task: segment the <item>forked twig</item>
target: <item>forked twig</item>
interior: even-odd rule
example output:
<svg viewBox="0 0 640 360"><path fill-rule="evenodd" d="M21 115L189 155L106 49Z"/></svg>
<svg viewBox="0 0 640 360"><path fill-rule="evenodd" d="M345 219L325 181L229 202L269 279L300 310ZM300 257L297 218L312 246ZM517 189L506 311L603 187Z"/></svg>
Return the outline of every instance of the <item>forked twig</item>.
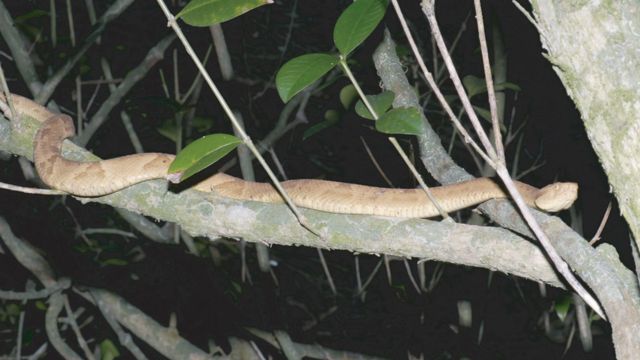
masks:
<svg viewBox="0 0 640 360"><path fill-rule="evenodd" d="M602 318L606 319L603 311L598 303L578 281L565 262L561 258L525 203L518 191L505 165L503 153L499 154L490 142L486 133L480 123L461 82L451 58L447 52L446 46L435 17L434 0L422 0L422 8L430 25L431 30L461 101L475 130L491 160L490 164L495 169L517 206L528 225L538 239L556 268L563 276L571 286ZM481 50L486 53L488 52L485 38L483 32L484 27L479 23L483 20L479 0L474 0L476 8L476 14L479 24ZM412 46L416 58L421 58L416 47ZM488 88L492 88L491 76L487 76ZM408 38L410 34L407 28L403 27ZM493 101L495 106L495 97L490 97L488 101ZM397 5L396 0L392 0L395 8ZM482 58L488 61L488 54ZM397 7L398 17L402 16ZM492 122L498 118L492 116ZM494 128L499 125L494 123ZM485 64L485 68L491 65Z"/></svg>

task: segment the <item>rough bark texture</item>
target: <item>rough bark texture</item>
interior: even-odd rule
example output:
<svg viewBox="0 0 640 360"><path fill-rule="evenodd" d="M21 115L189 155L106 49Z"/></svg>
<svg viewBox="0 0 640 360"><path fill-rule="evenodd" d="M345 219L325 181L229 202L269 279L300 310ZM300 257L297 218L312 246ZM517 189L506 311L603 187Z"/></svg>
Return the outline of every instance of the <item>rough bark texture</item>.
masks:
<svg viewBox="0 0 640 360"><path fill-rule="evenodd" d="M336 214L304 209L306 218L326 237L320 238L311 234L299 225L288 208L284 205L234 200L190 190L177 193L168 191L166 181L154 180L142 183L106 196L77 199L83 202L99 202L163 220L178 223L185 231L195 236L242 238L251 242L285 245L300 245L332 249L347 250L360 253L385 254L448 262L491 269L520 276L559 287L563 286L541 251L536 245L504 229L416 219L388 218L358 215ZM11 127L7 121L0 119L0 150L32 158L33 136L39 123L32 119L25 118ZM62 153L70 159L90 161L98 158L66 140Z"/></svg>
<svg viewBox="0 0 640 360"><path fill-rule="evenodd" d="M606 173L623 215L628 223L636 241L640 241L640 166L637 157L640 152L640 70L640 2L633 0L601 1L571 1L531 0L543 47L548 51L548 58L580 112L588 135Z"/></svg>
<svg viewBox="0 0 640 360"><path fill-rule="evenodd" d="M548 58L580 112L588 135L605 171L614 194L618 200L621 212L628 223L637 243L640 239L640 164L637 157L640 152L640 120L638 114L640 110L640 56L640 2L635 0L593 1L576 0L572 1L530 0L533 7L536 25L541 35L542 46L548 51ZM638 333L640 324L628 317L612 320L613 337L617 355L621 359L637 359L640 352L639 343L633 339Z"/></svg>
<svg viewBox="0 0 640 360"><path fill-rule="evenodd" d="M550 239L554 247L560 255L588 286L593 290L608 316L613 330L614 343L618 357L631 359L639 352L640 344L636 335L640 328L640 300L637 283L632 273L621 265L613 248L600 246L595 250L578 234L556 217L537 213L536 218ZM395 45L388 34L374 54L374 62L385 88L393 90L396 94L393 106L418 106L416 97L405 77L400 61L395 51ZM423 163L430 173L440 182L444 184L454 181L456 176L463 178L470 177L464 171L447 165L449 161L443 156L443 149L432 150L428 148L441 148L441 143L437 137L422 136L420 140L420 149L422 154L429 154L434 151L439 156L427 156L429 161ZM533 237L527 225L523 222L519 213L507 202L489 201L478 208L498 224L526 236ZM429 127L425 121L425 127Z"/></svg>

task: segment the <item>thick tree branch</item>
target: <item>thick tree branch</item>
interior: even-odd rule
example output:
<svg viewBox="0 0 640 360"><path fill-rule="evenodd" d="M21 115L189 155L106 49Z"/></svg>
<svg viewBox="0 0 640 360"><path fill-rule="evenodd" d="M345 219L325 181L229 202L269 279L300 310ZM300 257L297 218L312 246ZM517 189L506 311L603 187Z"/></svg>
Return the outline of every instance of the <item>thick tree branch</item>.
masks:
<svg viewBox="0 0 640 360"><path fill-rule="evenodd" d="M624 267L617 258L610 256L602 256L589 245L587 241L556 217L551 216L535 211L535 216L549 237L555 249L577 274L590 286L605 309L612 324L617 354L622 355L640 352L640 339L634 335L640 325L640 299L636 282L631 280L628 276L621 276L619 269ZM389 35L374 53L374 61L385 88L396 92L394 106L414 106L418 102L413 99L415 95L405 76L400 62L395 52L395 44ZM492 200L480 206L480 209L494 221L503 226L526 236L533 236L519 214L508 201ZM453 172L451 167L446 159L440 159L436 163L426 162L422 163L436 180L444 184L460 181L470 176L464 170ZM423 137L420 139L421 153L443 153L445 149L434 149L442 146L439 138ZM460 175L458 179L451 175Z"/></svg>
<svg viewBox="0 0 640 360"><path fill-rule="evenodd" d="M166 191L166 181L156 180L137 185L107 196L95 198L78 198L83 202L99 202L137 212L160 219L178 223L189 233L197 236L242 238L248 241L285 245L302 245L315 247L346 250L363 253L385 254L426 259L487 268L544 282L553 286L563 286L538 248L530 242L502 229L458 224L448 224L418 219L381 218L366 216L335 214L305 210L309 220L326 235L326 239L320 239L301 228L284 205L237 201L189 190L178 193ZM36 120L24 118L20 126L15 126L11 136L7 135L11 127L7 121L0 120L0 149L31 158L32 137L37 127ZM93 160L97 158L66 140L63 150L64 155L72 159Z"/></svg>
<svg viewBox="0 0 640 360"><path fill-rule="evenodd" d="M571 5L547 0L531 0L535 17L535 24L541 35L542 46L549 52L547 56L581 114L587 133L605 171L619 204L621 213L628 223L637 243L640 243L640 167L637 156L640 152L640 122L638 113L640 108L640 22L640 2L625 0L610 2L579 2ZM589 29L582 32L576 29Z"/></svg>

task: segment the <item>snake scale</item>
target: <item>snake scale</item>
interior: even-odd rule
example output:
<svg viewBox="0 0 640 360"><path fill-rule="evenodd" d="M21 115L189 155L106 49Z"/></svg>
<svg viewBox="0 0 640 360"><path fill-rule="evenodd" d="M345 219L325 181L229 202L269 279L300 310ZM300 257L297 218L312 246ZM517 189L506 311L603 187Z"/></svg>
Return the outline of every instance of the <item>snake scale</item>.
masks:
<svg viewBox="0 0 640 360"><path fill-rule="evenodd" d="M166 178L168 166L175 156L162 153L143 153L92 162L79 162L66 159L60 154L64 139L74 136L75 132L72 119L66 115L52 113L44 107L26 98L16 95L11 95L13 106L17 113L28 116L42 122L34 141L34 160L37 171L43 182L52 188L64 191L77 196L102 196L146 180ZM334 213L361 214L397 217L429 218L439 214L422 189L393 189L314 179L301 179L281 182L283 187L297 206ZM450 212L476 205L490 199L505 198L506 194L499 185L489 178L478 178L469 181L431 188L432 193L444 210ZM274 203L281 203L282 199L270 183L249 182L223 173L218 173L193 186L195 190L209 192L235 199ZM568 208L577 198L578 185L574 183L554 183L539 189L520 182L516 182L518 189L529 206L545 211L554 212Z"/></svg>

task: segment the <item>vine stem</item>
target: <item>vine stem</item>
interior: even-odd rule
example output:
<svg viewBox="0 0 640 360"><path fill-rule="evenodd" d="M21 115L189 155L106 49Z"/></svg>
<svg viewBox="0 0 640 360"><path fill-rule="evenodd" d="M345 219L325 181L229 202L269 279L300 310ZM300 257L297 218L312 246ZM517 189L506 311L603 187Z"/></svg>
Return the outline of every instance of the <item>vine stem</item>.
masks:
<svg viewBox="0 0 640 360"><path fill-rule="evenodd" d="M429 199L434 205L444 220L451 219L447 213L440 205L437 200L433 195L421 176L400 145L395 137L391 136L388 139L400 155L402 159L418 182L420 186L424 191ZM340 64L343 70L357 91L364 104L377 122L379 117L368 100L360 87L342 55L340 57Z"/></svg>
<svg viewBox="0 0 640 360"><path fill-rule="evenodd" d="M166 6L163 0L157 0L158 4L168 20L168 26L172 28L180 40L188 54L191 58L214 94L219 103L230 120L232 125L243 142L250 150L264 169L275 187L294 214L301 225L314 234L321 237L319 233L311 227L307 220L290 198L275 175L250 138L239 123L226 101L211 78L183 33L175 18Z"/></svg>

